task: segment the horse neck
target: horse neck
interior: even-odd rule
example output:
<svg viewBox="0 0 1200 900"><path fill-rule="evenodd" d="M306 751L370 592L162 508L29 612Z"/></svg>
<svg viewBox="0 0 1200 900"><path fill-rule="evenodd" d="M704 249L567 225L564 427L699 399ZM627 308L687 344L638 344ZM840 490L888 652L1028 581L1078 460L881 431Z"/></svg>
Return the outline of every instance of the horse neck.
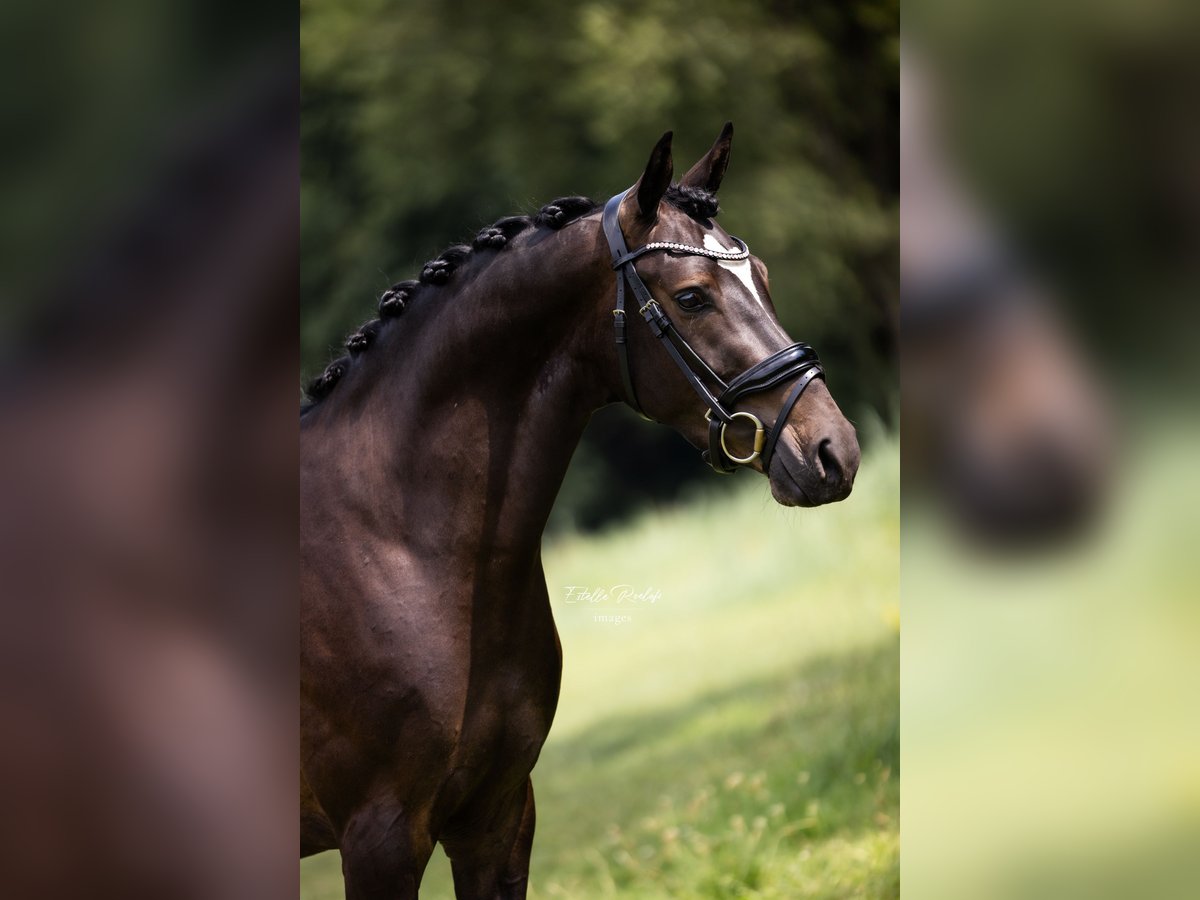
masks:
<svg viewBox="0 0 1200 900"><path fill-rule="evenodd" d="M528 568L537 560L542 532L571 457L592 412L612 397L601 314L608 267L597 223L584 220L555 233L536 232L498 253L471 261L447 287L428 289L360 360L366 361L324 403L342 399L341 408L325 417L323 446L337 455L337 478L361 519L382 539L399 541L423 559L453 557L456 564L501 578L503 568Z"/></svg>

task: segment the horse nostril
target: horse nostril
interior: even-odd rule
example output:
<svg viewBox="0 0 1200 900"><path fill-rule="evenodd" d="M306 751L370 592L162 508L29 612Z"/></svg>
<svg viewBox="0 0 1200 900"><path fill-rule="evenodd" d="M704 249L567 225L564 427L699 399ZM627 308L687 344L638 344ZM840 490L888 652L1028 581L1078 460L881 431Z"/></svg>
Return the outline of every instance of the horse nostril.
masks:
<svg viewBox="0 0 1200 900"><path fill-rule="evenodd" d="M820 441L817 452L818 460L823 472L823 480L828 483L836 485L842 481L844 475L841 463L833 449L833 443L831 439L827 438Z"/></svg>

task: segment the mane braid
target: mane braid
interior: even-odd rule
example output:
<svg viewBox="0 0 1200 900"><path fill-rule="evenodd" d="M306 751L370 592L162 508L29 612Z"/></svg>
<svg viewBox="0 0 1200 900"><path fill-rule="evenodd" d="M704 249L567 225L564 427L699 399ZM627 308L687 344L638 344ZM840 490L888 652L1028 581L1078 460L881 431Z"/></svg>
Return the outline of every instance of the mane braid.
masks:
<svg viewBox="0 0 1200 900"><path fill-rule="evenodd" d="M378 310L381 318L391 318L399 316L403 311L413 295L420 289L421 285L416 281L403 281L393 285L380 296Z"/></svg>
<svg viewBox="0 0 1200 900"><path fill-rule="evenodd" d="M527 216L509 216L499 220L492 225L481 229L477 234L473 243L473 248L478 251L485 250L502 250L512 238L523 231L533 226L533 220Z"/></svg>
<svg viewBox="0 0 1200 900"><path fill-rule="evenodd" d="M548 204L541 209L535 218L536 224L556 230L598 208L596 201L582 196L571 196L557 199Z"/></svg>
<svg viewBox="0 0 1200 900"><path fill-rule="evenodd" d="M305 392L312 402L305 410L324 398L344 375L348 368L351 361L350 357L346 356L335 360L328 365L324 371L305 386Z"/></svg>
<svg viewBox="0 0 1200 900"><path fill-rule="evenodd" d="M598 204L589 198L580 196L568 196L553 201L540 209L536 216L507 216L480 230L470 245L457 243L423 265L418 280L405 280L392 285L380 295L378 303L378 318L368 322L347 336L344 347L349 353L332 361L321 374L310 380L305 387L300 411L301 417L319 404L348 372L354 360L376 343L387 322L399 318L417 294L448 283L452 275L474 252L503 250L515 236L532 227L542 227L557 230L598 208Z"/></svg>
<svg viewBox="0 0 1200 900"><path fill-rule="evenodd" d="M345 346L351 357L356 356L368 348L377 336L383 324L382 320L376 319L366 323L346 339Z"/></svg>
<svg viewBox="0 0 1200 900"><path fill-rule="evenodd" d="M419 277L420 282L424 284L444 285L448 282L452 273L471 254L471 247L464 244L458 244L450 247L436 258L426 263L423 268Z"/></svg>

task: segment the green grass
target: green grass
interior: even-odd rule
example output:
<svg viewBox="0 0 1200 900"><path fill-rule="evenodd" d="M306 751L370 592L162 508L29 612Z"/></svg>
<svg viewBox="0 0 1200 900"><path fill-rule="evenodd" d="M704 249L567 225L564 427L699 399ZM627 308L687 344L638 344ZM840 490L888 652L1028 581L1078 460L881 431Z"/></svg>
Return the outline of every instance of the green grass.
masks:
<svg viewBox="0 0 1200 900"><path fill-rule="evenodd" d="M784 510L772 503L764 479L739 474L737 490L696 501L687 507L645 514L628 527L604 535L563 537L546 548L545 565L564 650L564 682L556 722L533 776L539 811L529 896L539 898L887 898L899 894L898 447L881 439L864 461L854 495L843 504L816 510ZM301 863L302 898L342 898L338 856L329 852ZM655 602L567 603L566 586L612 587L621 583L660 592ZM438 851L426 872L421 897L452 898L447 861ZM596 621L596 615L629 616L621 625Z"/></svg>

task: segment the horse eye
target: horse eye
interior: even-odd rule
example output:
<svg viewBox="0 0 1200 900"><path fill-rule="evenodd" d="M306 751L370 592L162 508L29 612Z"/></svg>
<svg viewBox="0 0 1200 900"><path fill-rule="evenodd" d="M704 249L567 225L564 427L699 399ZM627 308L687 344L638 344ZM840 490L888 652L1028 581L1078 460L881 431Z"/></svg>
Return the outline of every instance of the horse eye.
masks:
<svg viewBox="0 0 1200 900"><path fill-rule="evenodd" d="M682 310L689 311L698 309L705 304L705 300L703 296L699 291L693 290L686 290L675 295L675 301Z"/></svg>

